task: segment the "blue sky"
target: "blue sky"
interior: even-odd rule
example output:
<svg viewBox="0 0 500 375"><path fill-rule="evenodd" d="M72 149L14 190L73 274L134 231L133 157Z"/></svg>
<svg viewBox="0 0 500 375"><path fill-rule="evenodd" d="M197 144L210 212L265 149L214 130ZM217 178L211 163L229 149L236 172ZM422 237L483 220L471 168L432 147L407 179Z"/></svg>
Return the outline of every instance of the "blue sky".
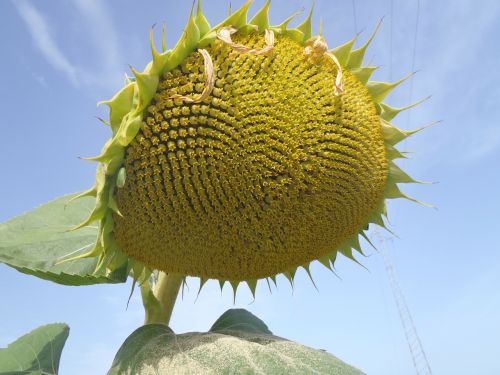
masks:
<svg viewBox="0 0 500 375"><path fill-rule="evenodd" d="M495 0L466 0L420 0L418 30L416 26L417 1L380 0L333 1L316 0L315 24L323 17L325 37L331 48L349 39L358 31L364 41L380 18L386 16L381 30L366 56L381 68L375 74L376 80L398 79L414 69L420 72L394 92L386 101L399 106L432 94L432 100L398 117L394 123L403 128L414 128L440 119L444 122L402 143L401 148L416 154L399 164L417 178L438 184L402 187L406 193L438 207L436 211L401 200L389 203L390 224L398 239L379 229L371 233L377 243L390 254L433 371L437 374L500 374L498 339L500 332L500 255L497 235L500 231L500 178L498 173L500 157L500 50L498 46L500 3ZM191 1L149 0L140 9L136 1L99 1L95 0L49 1L12 0L0 2L1 45L0 126L2 132L0 202L0 222L63 194L82 190L93 183L95 166L76 157L96 154L109 135L108 130L94 117L107 115L95 102L108 98L120 88L129 64L140 69L149 61L148 33L152 24L167 24L167 46L172 47L182 31ZM244 288L240 288L235 306L249 309L264 320L275 334L330 352L370 374L398 375L415 373L380 254L364 246L370 256L361 260L369 271L341 258L336 266L340 280L316 263L312 268L319 293L300 271L293 292L284 277L271 295L265 285L259 285L255 302ZM0 347L41 324L62 321L72 326L61 364L61 374L100 374L106 371L123 339L142 323L143 313L137 292L125 310L130 284L115 286L65 287L32 278L0 265ZM195 303L198 281L190 280L189 289L176 306L170 326L177 332L207 330L218 316L233 304L229 287L221 293L216 282L208 283ZM310 5L309 1L273 0L271 19L276 24L294 11ZM207 17L214 24L228 13L228 1L204 1ZM256 0L252 10L258 9L264 1ZM243 3L233 0L233 8Z"/></svg>

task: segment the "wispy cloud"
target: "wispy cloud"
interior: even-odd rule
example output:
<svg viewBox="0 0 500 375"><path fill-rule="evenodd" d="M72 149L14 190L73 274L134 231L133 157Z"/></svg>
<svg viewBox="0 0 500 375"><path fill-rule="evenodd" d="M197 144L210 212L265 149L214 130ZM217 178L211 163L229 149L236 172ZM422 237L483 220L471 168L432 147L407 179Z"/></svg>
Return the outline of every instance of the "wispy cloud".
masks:
<svg viewBox="0 0 500 375"><path fill-rule="evenodd" d="M117 80L122 80L124 67L122 55L120 48L118 35L114 26L113 19L102 1L96 0L75 0L74 5L79 13L82 17L85 24L85 29L91 38L93 45L99 53L101 60L100 71L93 73L95 83L115 84Z"/></svg>
<svg viewBox="0 0 500 375"><path fill-rule="evenodd" d="M46 20L39 11L28 2L23 0L18 0L13 2L16 8L27 27L34 41L36 46L44 56L48 63L52 65L57 70L63 72L74 85L78 87L79 83L77 69L67 58L59 48L51 33Z"/></svg>
<svg viewBox="0 0 500 375"><path fill-rule="evenodd" d="M94 0L74 0L73 5L78 13L78 17L75 21L83 24L85 42L90 42L90 48L96 49L99 64L84 68L72 63L58 44L49 26L50 24L44 15L27 0L17 0L12 2L23 20L36 46L50 65L55 69L61 72L77 87L82 85L89 86L108 87L117 85L122 79L122 73L124 69L122 54L120 48L118 35L113 24L113 20L102 1Z"/></svg>

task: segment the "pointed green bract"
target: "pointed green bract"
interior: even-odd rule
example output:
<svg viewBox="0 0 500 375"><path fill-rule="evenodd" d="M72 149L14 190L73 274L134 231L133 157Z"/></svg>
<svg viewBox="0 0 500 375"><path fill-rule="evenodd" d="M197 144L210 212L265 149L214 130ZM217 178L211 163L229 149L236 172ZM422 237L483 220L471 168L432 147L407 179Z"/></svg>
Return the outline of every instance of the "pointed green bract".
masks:
<svg viewBox="0 0 500 375"><path fill-rule="evenodd" d="M168 52L167 51L166 40L166 27L163 23L162 27L161 36L162 49L162 53Z"/></svg>
<svg viewBox="0 0 500 375"><path fill-rule="evenodd" d="M412 73L407 76L393 83L381 82L372 81L367 83L367 87L369 92L373 98L374 102L379 103L383 101L395 88L408 79L414 75L414 73Z"/></svg>
<svg viewBox="0 0 500 375"><path fill-rule="evenodd" d="M262 32L269 28L269 9L271 2L271 0L267 0L263 7L260 9L250 21L249 24L257 26L259 31Z"/></svg>
<svg viewBox="0 0 500 375"><path fill-rule="evenodd" d="M347 62L347 67L350 69L357 68L361 67L366 51L368 47L374 38L378 31L381 25L382 21L383 20L380 20L370 38L366 41L364 45L358 49L351 51Z"/></svg>
<svg viewBox="0 0 500 375"><path fill-rule="evenodd" d="M404 153L400 152L397 148L390 144L386 143L386 151L388 159L392 160L404 158L407 158Z"/></svg>
<svg viewBox="0 0 500 375"><path fill-rule="evenodd" d="M227 280L218 280L219 284L219 286L222 294L223 288Z"/></svg>
<svg viewBox="0 0 500 375"><path fill-rule="evenodd" d="M358 35L356 35L356 36L344 44L332 49L331 51L336 57L341 65L344 66L348 63L349 57L353 46L357 39Z"/></svg>
<svg viewBox="0 0 500 375"><path fill-rule="evenodd" d="M380 111L380 116L383 120L390 121L400 113L404 111L412 108L430 99L430 96L427 97L409 105L402 107L398 108L392 107L384 103L379 103Z"/></svg>
<svg viewBox="0 0 500 375"><path fill-rule="evenodd" d="M298 42L303 42L304 36L303 32L295 28L293 29L288 29L288 25L294 18L298 16L301 12L295 12L281 23L281 24L275 26L271 26L270 29L279 34L284 35Z"/></svg>
<svg viewBox="0 0 500 375"><path fill-rule="evenodd" d="M385 192L387 199L399 199L403 198L427 207L429 208L433 208L435 207L431 205L420 201L410 197L403 193L401 191L398 186L394 183L388 183L386 187L386 191Z"/></svg>
<svg viewBox="0 0 500 375"><path fill-rule="evenodd" d="M139 95L139 103L135 110L136 113L142 113L143 109L147 106L153 97L156 90L158 84L159 78L156 74L142 73L137 71L131 67L131 70L135 77L138 89Z"/></svg>
<svg viewBox="0 0 500 375"><path fill-rule="evenodd" d="M201 0L198 0L198 3L196 16L195 21L198 28L199 29L200 37L201 38L207 34L210 30L211 28L209 23L203 14L201 8Z"/></svg>
<svg viewBox="0 0 500 375"><path fill-rule="evenodd" d="M308 276L316 290L318 290L318 289L311 273L310 268L310 264L307 264L303 266L303 268L306 272Z"/></svg>
<svg viewBox="0 0 500 375"><path fill-rule="evenodd" d="M199 278L200 282L199 287L197 294L198 297L199 295L200 294L203 287L206 283L209 280L206 278L201 277Z"/></svg>
<svg viewBox="0 0 500 375"><path fill-rule="evenodd" d="M258 280L253 279L251 280L247 280L246 282L255 300L256 292L257 282Z"/></svg>
<svg viewBox="0 0 500 375"><path fill-rule="evenodd" d="M152 27L150 31L150 47L152 56L152 60L146 69L148 71L154 76L161 75L163 69L169 57L169 53L165 52L161 53L156 49L154 42L154 37L153 33L155 29ZM162 43L164 43L164 36L162 33ZM155 91L157 86L154 86ZM152 84L150 88L153 88Z"/></svg>
<svg viewBox="0 0 500 375"><path fill-rule="evenodd" d="M200 40L200 31L196 23L196 21L193 15L193 10L192 8L188 21L181 38L171 52L169 58L166 62L164 68L163 66L163 71L169 71L173 69L183 62L186 57L192 52L194 51L197 45Z"/></svg>
<svg viewBox="0 0 500 375"><path fill-rule="evenodd" d="M351 70L351 73L356 76L361 83L366 84L373 73L378 67L371 66L367 66L367 67L356 68Z"/></svg>
<svg viewBox="0 0 500 375"><path fill-rule="evenodd" d="M252 3L252 0L247 0L242 7L241 7L233 13L221 23L214 27L215 30L227 26L232 26L239 29L247 25L247 16L249 8Z"/></svg>
<svg viewBox="0 0 500 375"><path fill-rule="evenodd" d="M133 83L129 83L122 89L111 99L107 101L103 101L97 104L105 104L109 106L110 110L110 124L114 135L118 129L123 118L131 109L133 104L134 92L135 87Z"/></svg>
<svg viewBox="0 0 500 375"><path fill-rule="evenodd" d="M280 33L285 31L288 30L288 24L302 12L298 11L296 12L295 12L287 18L280 24L272 27L272 29L273 29Z"/></svg>
<svg viewBox="0 0 500 375"><path fill-rule="evenodd" d="M393 125L385 120L381 120L381 127L383 135L387 142L393 146L412 135L428 127L429 126L418 128L413 130L407 131L402 130L397 128ZM432 125L428 125L431 126L434 124L430 124Z"/></svg>
<svg viewBox="0 0 500 375"><path fill-rule="evenodd" d="M333 271L332 266L332 264L329 257L327 256L325 256L318 259L318 261L328 269L331 271ZM336 255L336 250L335 253Z"/></svg>
<svg viewBox="0 0 500 375"><path fill-rule="evenodd" d="M412 178L393 162L389 162L389 175L398 183L418 183L418 181L417 181Z"/></svg>
<svg viewBox="0 0 500 375"><path fill-rule="evenodd" d="M294 287L294 280L296 272L296 268L291 270L281 273L286 277L286 278L289 282L292 289L293 291Z"/></svg>
<svg viewBox="0 0 500 375"><path fill-rule="evenodd" d="M312 35L312 16L314 8L315 2L315 0L313 0L312 3L311 8L305 20L298 27L297 25L296 29L303 33L303 42L304 42L310 39Z"/></svg>

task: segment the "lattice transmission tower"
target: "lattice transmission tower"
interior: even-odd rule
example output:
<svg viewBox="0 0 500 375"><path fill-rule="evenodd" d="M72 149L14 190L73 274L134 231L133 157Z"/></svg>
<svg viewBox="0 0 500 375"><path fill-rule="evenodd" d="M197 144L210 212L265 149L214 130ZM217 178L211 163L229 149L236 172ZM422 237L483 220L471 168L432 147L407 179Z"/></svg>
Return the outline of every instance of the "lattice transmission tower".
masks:
<svg viewBox="0 0 500 375"><path fill-rule="evenodd" d="M379 233L376 233L378 241L380 245L378 250L382 257L396 305L403 328L412 359L415 370L417 375L432 375L432 371L425 353L422 343L418 334L411 314L404 295L398 280L397 273L388 253L384 247L385 241Z"/></svg>

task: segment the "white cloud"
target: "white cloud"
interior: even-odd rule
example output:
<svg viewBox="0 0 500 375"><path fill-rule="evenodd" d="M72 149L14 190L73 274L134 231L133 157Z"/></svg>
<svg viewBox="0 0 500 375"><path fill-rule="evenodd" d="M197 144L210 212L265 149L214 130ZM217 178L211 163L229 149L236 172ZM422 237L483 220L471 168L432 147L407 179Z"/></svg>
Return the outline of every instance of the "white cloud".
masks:
<svg viewBox="0 0 500 375"><path fill-rule="evenodd" d="M75 0L74 5L86 24L85 28L90 36L93 44L97 51L99 52L102 70L89 76L95 77L92 83L114 84L122 80L124 67L122 55L120 49L118 35L114 27L112 18L109 14L102 1L94 0Z"/></svg>
<svg viewBox="0 0 500 375"><path fill-rule="evenodd" d="M84 38L90 41L90 47L96 49L99 63L90 68L78 67L69 60L57 43L51 32L48 21L41 12L34 7L28 0L17 0L12 2L25 23L36 46L50 65L57 70L65 74L68 79L77 87L82 85L106 87L118 85L122 79L124 69L122 55L120 49L118 35L114 27L112 18L102 2L95 0L74 0L73 5L78 12L79 18L75 21L82 23L85 31L80 38ZM44 83L37 79L42 84Z"/></svg>
<svg viewBox="0 0 500 375"><path fill-rule="evenodd" d="M47 61L50 64L56 69L64 73L74 85L78 86L79 84L77 69L67 58L59 48L52 36L49 29L47 22L40 12L32 6L29 2L22 0L18 0L13 2L19 13L26 25L36 45Z"/></svg>

